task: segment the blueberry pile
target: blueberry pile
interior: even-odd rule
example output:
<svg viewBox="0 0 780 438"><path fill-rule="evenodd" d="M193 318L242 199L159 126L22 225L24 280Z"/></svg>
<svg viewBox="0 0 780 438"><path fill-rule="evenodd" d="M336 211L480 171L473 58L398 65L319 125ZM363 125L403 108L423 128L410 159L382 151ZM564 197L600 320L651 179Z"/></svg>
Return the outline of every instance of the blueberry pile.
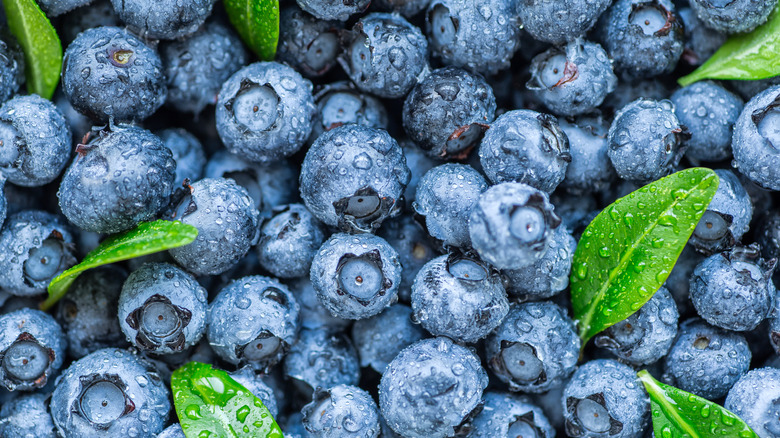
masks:
<svg viewBox="0 0 780 438"><path fill-rule="evenodd" d="M765 22L779 0L283 0L276 60L261 63L244 45L217 0L36 0L56 28L65 48L59 88L51 101L27 92L21 48L0 18L0 438L101 437L184 437L172 400L170 374L192 360L224 370L265 403L287 437L651 438L650 399L635 372L647 368L657 379L725 406L749 424L761 438L780 438L780 324L775 271L780 248L780 110L780 77L754 81L703 81L680 89L676 80L704 63L731 34L748 32ZM718 190L665 284L638 311L581 346L568 288L573 255L583 229L605 206L640 187L684 168L713 167L719 178ZM38 310L51 279L78 263L106 237L158 218L196 226L199 236L189 245L84 272L50 312Z"/></svg>

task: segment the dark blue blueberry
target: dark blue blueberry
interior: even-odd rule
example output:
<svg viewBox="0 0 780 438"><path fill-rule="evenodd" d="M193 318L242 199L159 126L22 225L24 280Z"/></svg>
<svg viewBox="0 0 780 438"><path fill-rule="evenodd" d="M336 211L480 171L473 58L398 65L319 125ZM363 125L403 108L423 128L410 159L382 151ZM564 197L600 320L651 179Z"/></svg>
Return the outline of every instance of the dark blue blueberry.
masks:
<svg viewBox="0 0 780 438"><path fill-rule="evenodd" d="M289 286L291 291L295 297L301 308L301 327L305 329L320 329L332 332L340 332L347 328L351 322L350 320L334 317L328 309L318 299L317 294L308 277L302 277L292 281Z"/></svg>
<svg viewBox="0 0 780 438"><path fill-rule="evenodd" d="M401 350L425 337L424 331L418 326L412 323L412 309L402 304L396 304L386 309L381 313L370 318L356 321L352 328L352 339L360 357L360 364L364 367L370 367L379 373L383 373L388 364L394 359Z"/></svg>
<svg viewBox="0 0 780 438"><path fill-rule="evenodd" d="M389 12L397 13L409 19L414 18L419 13L427 8L429 0L375 0L370 4L378 10Z"/></svg>
<svg viewBox="0 0 780 438"><path fill-rule="evenodd" d="M751 98L745 105L734 126L732 145L734 164L737 170L759 186L771 190L780 190L780 156L774 153L780 146L780 86L773 86Z"/></svg>
<svg viewBox="0 0 780 438"><path fill-rule="evenodd" d="M474 438L516 437L520 438L549 437L555 436L555 430L541 408L536 405L527 397L502 392L488 391L484 393L484 405L482 411L471 421L471 430L468 436Z"/></svg>
<svg viewBox="0 0 780 438"><path fill-rule="evenodd" d="M25 308L0 315L0 385L11 391L17 390L28 391L43 387L49 378L53 377L63 365L67 347L67 341L60 326L52 316L36 309Z"/></svg>
<svg viewBox="0 0 780 438"><path fill-rule="evenodd" d="M777 0L691 0L690 5L704 25L712 29L729 34L738 33L748 33L766 21L777 4Z"/></svg>
<svg viewBox="0 0 780 438"><path fill-rule="evenodd" d="M41 9L49 18L59 16L79 7L87 5L93 0L38 0L37 2Z"/></svg>
<svg viewBox="0 0 780 438"><path fill-rule="evenodd" d="M6 184L6 178L0 173L0 228L1 230L4 223L8 212L8 202L6 198L5 191L4 189Z"/></svg>
<svg viewBox="0 0 780 438"><path fill-rule="evenodd" d="M309 438L328 438L336 436L343 438L353 438L378 437L380 429L379 411L375 402L367 391L355 386L341 384L329 388L316 390L310 403L303 407L302 412L303 416L302 421Z"/></svg>
<svg viewBox="0 0 780 438"><path fill-rule="evenodd" d="M156 0L152 2L145 0L111 0L116 13L121 20L143 37L153 39L177 39L188 35L196 31L205 21L211 13L215 0Z"/></svg>
<svg viewBox="0 0 780 438"><path fill-rule="evenodd" d="M345 2L334 2L327 0L296 0L299 7L308 13L321 20L328 20L347 21L352 15L361 13L367 9L371 0L352 0Z"/></svg>
<svg viewBox="0 0 780 438"><path fill-rule="evenodd" d="M718 169L714 171L719 176L719 185L714 197L696 227L690 239L690 243L696 250L707 255L732 248L748 230L753 214L753 207L749 196L736 175L732 171L725 169Z"/></svg>
<svg viewBox="0 0 780 438"><path fill-rule="evenodd" d="M702 64L712 56L716 51L727 40L727 35L705 26L690 7L679 8L678 16L681 20L684 26L685 42L684 50L681 59L693 66L698 66Z"/></svg>
<svg viewBox="0 0 780 438"><path fill-rule="evenodd" d="M298 340L291 348L285 358L284 365L284 374L307 399L311 399L314 391L318 389L327 389L341 384L346 385L357 385L360 377L360 367L357 353L350 341L344 334L331 332L320 329L303 329L300 333Z"/></svg>
<svg viewBox="0 0 780 438"><path fill-rule="evenodd" d="M30 437L41 438L55 438L57 437L52 419L48 409L47 396L41 393L34 393L22 395L9 402L4 404L0 409L0 436L7 438L26 438Z"/></svg>
<svg viewBox="0 0 780 438"><path fill-rule="evenodd" d="M691 314L694 310L691 303L689 294L690 284L690 279L695 268L704 258L704 257L687 244L679 257L664 285L665 288L670 291L676 303L680 315L685 316Z"/></svg>
<svg viewBox="0 0 780 438"><path fill-rule="evenodd" d="M263 381L262 374L258 374L250 366L246 366L234 372L229 373L231 377L248 390L256 397L260 399L265 407L268 409L273 417L277 417L279 410L277 404L277 397L273 389Z"/></svg>
<svg viewBox="0 0 780 438"><path fill-rule="evenodd" d="M424 264L431 260L437 253L435 247L428 234L418 222L410 215L403 215L384 224L378 235L387 241L397 252L403 268L398 292L400 301L410 302L411 287L415 277Z"/></svg>
<svg viewBox="0 0 780 438"><path fill-rule="evenodd" d="M402 148L408 166L411 172L411 177L404 193L404 197L408 205L412 205L416 198L417 187L422 177L430 170L439 163L433 159L420 148L410 140L406 138L402 138L398 141Z"/></svg>
<svg viewBox="0 0 780 438"><path fill-rule="evenodd" d="M780 84L780 75L778 76L770 77L765 79L757 80L735 80L729 81L729 84L733 90L737 92L744 100L749 100L756 96L756 95L769 88Z"/></svg>
<svg viewBox="0 0 780 438"><path fill-rule="evenodd" d="M281 10L279 25L279 40L277 48L277 59L288 64L307 77L318 77L328 72L337 63L336 58L340 51L339 34L342 24L336 21L319 20L304 12L296 6L289 6Z"/></svg>
<svg viewBox="0 0 780 438"><path fill-rule="evenodd" d="M564 119L559 120L559 126L569 140L569 151L571 155L571 161L567 166L564 180L561 182L561 186L574 196L603 191L612 186L616 179L616 174L608 156L608 143L607 139L608 127L601 116L582 116L571 121Z"/></svg>
<svg viewBox="0 0 780 438"><path fill-rule="evenodd" d="M24 78L24 64L21 52L16 46L8 43L0 39L0 103L5 102L17 93Z"/></svg>
<svg viewBox="0 0 780 438"><path fill-rule="evenodd" d="M92 0L89 5L80 7L64 16L59 22L58 33L65 48L82 32L93 27L110 26L120 27L121 23L115 12L110 0Z"/></svg>
<svg viewBox="0 0 780 438"><path fill-rule="evenodd" d="M278 207L274 210L275 216L263 224L257 246L260 265L266 270L275 276L281 278L292 278L305 276L309 274L312 261L326 237L322 224L301 204L292 204Z"/></svg>
<svg viewBox="0 0 780 438"><path fill-rule="evenodd" d="M752 370L747 373L734 384L725 400L724 407L736 415L755 431L758 436L765 437L780 436L780 416L778 410L780 403L780 370L775 368L761 368Z"/></svg>
<svg viewBox="0 0 780 438"><path fill-rule="evenodd" d="M184 129L178 128L167 128L156 133L166 147L171 151L176 164L175 179L175 183L174 187L179 187L184 182L185 178L195 182L201 178L206 162L205 152L199 140L193 135Z"/></svg>
<svg viewBox="0 0 780 438"><path fill-rule="evenodd" d="M325 131L347 124L357 124L387 130L389 125L388 114L382 102L373 96L359 92L351 82L343 81L325 85L314 96L317 106L317 110L310 139L313 142Z"/></svg>
<svg viewBox="0 0 780 438"><path fill-rule="evenodd" d="M180 424L176 423L164 429L156 438L186 438L186 437Z"/></svg>
<svg viewBox="0 0 780 438"><path fill-rule="evenodd" d="M611 4L610 0L575 1L564 4L543 0L519 0L517 7L520 21L524 28L534 39L545 42L560 45L585 35L596 23L599 17L607 8Z"/></svg>
<svg viewBox="0 0 780 438"><path fill-rule="evenodd" d="M615 90L605 98L602 108L605 112L605 115L613 115L618 111L630 103L640 98L659 100L668 99L672 93L671 89L665 81L655 78L645 79L627 80L623 79L619 80Z"/></svg>

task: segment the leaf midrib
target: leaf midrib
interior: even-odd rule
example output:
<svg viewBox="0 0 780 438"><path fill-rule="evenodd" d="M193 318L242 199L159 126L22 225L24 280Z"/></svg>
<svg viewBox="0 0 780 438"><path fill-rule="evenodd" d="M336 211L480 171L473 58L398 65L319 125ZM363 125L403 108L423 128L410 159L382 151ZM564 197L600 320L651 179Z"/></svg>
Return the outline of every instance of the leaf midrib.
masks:
<svg viewBox="0 0 780 438"><path fill-rule="evenodd" d="M656 396L650 400L659 405L666 415L668 419L669 415L674 418L675 422L673 424L687 433L693 438L701 438L700 434L693 429L690 425L676 410L670 403L664 390L656 383L655 379L643 372L640 374L640 378L645 385L649 392L654 394Z"/></svg>

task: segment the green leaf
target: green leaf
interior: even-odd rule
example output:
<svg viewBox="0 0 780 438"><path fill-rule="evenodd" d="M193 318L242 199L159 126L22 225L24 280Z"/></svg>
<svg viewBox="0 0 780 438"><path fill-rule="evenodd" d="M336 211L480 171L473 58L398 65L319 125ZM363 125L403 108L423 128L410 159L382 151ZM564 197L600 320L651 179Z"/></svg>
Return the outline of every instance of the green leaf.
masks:
<svg viewBox="0 0 780 438"><path fill-rule="evenodd" d="M209 364L190 362L178 369L172 374L171 381L175 407L182 429L188 438L212 437L217 438L248 437L283 438L283 433L262 401L233 379L225 371L213 369Z"/></svg>
<svg viewBox="0 0 780 438"><path fill-rule="evenodd" d="M48 310L60 299L64 296L70 286L81 273L89 269L186 245L194 241L198 233L197 228L177 221L158 220L153 222L142 222L135 228L126 232L108 237L95 249L85 256L81 262L67 270L52 280L48 287L49 297L39 306L44 310Z"/></svg>
<svg viewBox="0 0 780 438"><path fill-rule="evenodd" d="M737 34L732 36L702 65L689 75L683 77L678 80L680 85L686 86L703 79L730 79L753 80L763 79L780 75L780 3L769 17L768 21L751 32L746 34Z"/></svg>
<svg viewBox="0 0 780 438"><path fill-rule="evenodd" d="M270 61L274 59L278 42L279 30L279 0L225 0L224 5L230 21L245 43L261 60Z"/></svg>
<svg viewBox="0 0 780 438"><path fill-rule="evenodd" d="M4 7L10 31L16 37L24 52L27 92L37 94L48 99L52 98L59 80L63 54L61 43L55 29L37 4L35 0L5 0L1 2Z"/></svg>
<svg viewBox="0 0 780 438"><path fill-rule="evenodd" d="M691 234L713 197L718 187L718 177L712 170L704 168L691 168L671 175L649 184L618 200L606 208L588 225L581 238L574 254L571 279L571 293L574 317L578 322L583 347L596 334L633 314L663 285Z"/></svg>
<svg viewBox="0 0 780 438"><path fill-rule="evenodd" d="M703 398L657 381L645 369L637 373L650 396L653 428L656 437L671 438L704 438L713 437L758 438L757 434L736 415L722 407Z"/></svg>

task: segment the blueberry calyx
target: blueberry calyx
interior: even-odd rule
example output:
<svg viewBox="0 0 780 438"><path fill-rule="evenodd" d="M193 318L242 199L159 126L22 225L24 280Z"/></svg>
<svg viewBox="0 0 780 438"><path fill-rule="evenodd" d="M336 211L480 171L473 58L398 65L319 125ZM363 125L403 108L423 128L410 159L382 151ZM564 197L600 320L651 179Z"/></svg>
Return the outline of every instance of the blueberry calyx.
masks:
<svg viewBox="0 0 780 438"><path fill-rule="evenodd" d="M127 387L123 380L116 374L93 374L79 377L81 389L79 395L74 401L71 411L86 419L95 429L103 431L107 430L115 420L134 411L136 406L127 394ZM98 421L104 416L107 421Z"/></svg>
<svg viewBox="0 0 780 438"><path fill-rule="evenodd" d="M183 330L189 323L193 314L188 310L173 304L169 298L159 294L155 294L147 299L144 304L133 311L127 316L126 321L132 329L137 330L136 343L141 349L154 350L164 346L168 347L175 351L181 351L185 344L185 337Z"/></svg>
<svg viewBox="0 0 780 438"><path fill-rule="evenodd" d="M606 407L606 402L603 393L596 393L590 395L583 399L572 397L567 398L566 403L567 412L570 414L565 421L565 429L568 436L575 437L579 437L588 435L590 431L597 432L607 432L611 435L615 435L621 432L623 428L623 424L612 417ZM586 419L591 426L590 428L583 424L583 419L580 418L579 414L589 412L594 417ZM602 420L601 415L607 415L609 420L608 424ZM603 427L604 424L609 427ZM579 406L584 403L582 407Z"/></svg>

